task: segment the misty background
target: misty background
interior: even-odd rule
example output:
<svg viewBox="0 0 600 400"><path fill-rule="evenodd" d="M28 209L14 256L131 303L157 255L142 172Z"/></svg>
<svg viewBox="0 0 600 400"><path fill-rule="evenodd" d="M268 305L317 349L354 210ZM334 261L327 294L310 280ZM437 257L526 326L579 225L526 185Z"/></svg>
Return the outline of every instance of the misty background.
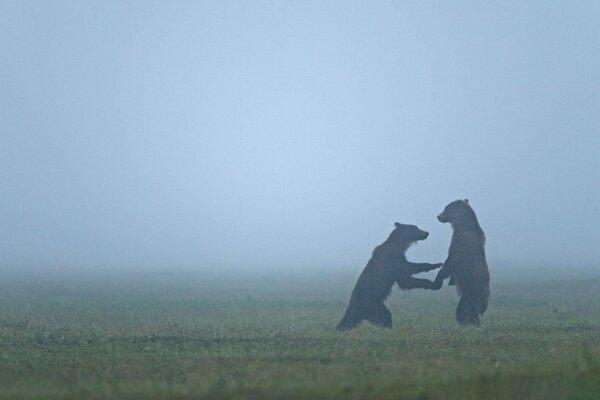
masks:
<svg viewBox="0 0 600 400"><path fill-rule="evenodd" d="M409 252L409 260L443 262L452 232L435 218L449 201L468 197L488 238L487 252L492 272L506 268L552 267L567 270L577 267L599 267L600 245L600 2L424 2L270 1L154 2L5 1L0 2L0 264L2 268L188 268L208 270L311 270L346 269L359 272L375 246L385 240L396 221L416 224L432 235Z"/></svg>

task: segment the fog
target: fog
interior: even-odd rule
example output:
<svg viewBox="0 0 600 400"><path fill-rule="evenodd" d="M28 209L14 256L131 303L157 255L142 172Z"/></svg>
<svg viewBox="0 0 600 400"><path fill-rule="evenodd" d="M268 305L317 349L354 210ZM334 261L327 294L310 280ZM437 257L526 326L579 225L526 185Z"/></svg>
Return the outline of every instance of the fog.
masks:
<svg viewBox="0 0 600 400"><path fill-rule="evenodd" d="M0 266L8 268L182 268L231 271L361 269L374 246L384 241L396 221L415 224L431 233L429 239L410 250L409 259L432 262L444 261L452 229L434 218L449 201L468 197L488 238L487 250L491 271L512 268L599 266L600 252L600 4L596 2L348 2L344 1L80 2L1 1L0 6L0 176Z"/></svg>

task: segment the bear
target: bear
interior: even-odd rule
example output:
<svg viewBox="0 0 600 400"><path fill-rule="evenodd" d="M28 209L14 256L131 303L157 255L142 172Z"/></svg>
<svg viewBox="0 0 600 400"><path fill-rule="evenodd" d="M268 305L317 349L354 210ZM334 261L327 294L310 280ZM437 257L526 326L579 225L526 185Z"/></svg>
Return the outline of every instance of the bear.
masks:
<svg viewBox="0 0 600 400"><path fill-rule="evenodd" d="M427 238L429 233L420 229L414 225L406 225L396 222L395 227L386 241L374 249L371 258L360 275L352 292L349 304L342 319L336 329L341 331L351 329L357 326L362 320L366 320L378 326L392 329L392 320L391 313L384 304L384 300L388 297L395 282L402 289L410 289L419 288L430 289L434 287L434 283L427 279L419 279L412 276L417 273L429 271L441 267L443 264L413 263L407 261L405 254L409 247L416 242Z"/></svg>
<svg viewBox="0 0 600 400"><path fill-rule="evenodd" d="M450 223L453 229L453 233L447 259L438 273L434 282L434 290L440 289L444 279L450 277L449 285L455 285L460 298L456 311L456 321L462 325L480 325L480 317L487 310L490 292L489 286L490 280L489 270L485 253L485 235L479 224L476 214L469 204L468 199L454 201L448 204L443 211L437 218L441 223Z"/></svg>

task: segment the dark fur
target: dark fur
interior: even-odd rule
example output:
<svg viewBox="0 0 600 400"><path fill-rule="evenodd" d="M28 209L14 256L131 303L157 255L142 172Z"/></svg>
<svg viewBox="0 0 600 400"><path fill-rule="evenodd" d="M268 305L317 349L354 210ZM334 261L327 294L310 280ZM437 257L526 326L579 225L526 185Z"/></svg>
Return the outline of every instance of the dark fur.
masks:
<svg viewBox="0 0 600 400"><path fill-rule="evenodd" d="M405 254L408 248L417 241L426 239L429 234L413 225L406 225L395 223L396 227L385 242L375 248L367 265L362 272L352 292L350 302L342 319L336 329L340 330L351 329L358 325L363 319L381 327L392 328L392 322L391 313L384 304L384 300L388 297L395 282L403 289L424 288L429 289L433 287L431 280L414 278L413 274L438 268L443 264L413 263L407 261Z"/></svg>
<svg viewBox="0 0 600 400"><path fill-rule="evenodd" d="M489 295L489 272L485 254L485 235L479 224L475 213L466 200L456 200L446 206L443 212L438 216L438 220L444 223L449 222L453 228L453 234L447 258L442 268L438 273L435 280L435 289L441 288L444 279L450 277L450 285L456 284L458 293L461 297L456 310L456 319L461 324L479 325L480 317L488 307Z"/></svg>

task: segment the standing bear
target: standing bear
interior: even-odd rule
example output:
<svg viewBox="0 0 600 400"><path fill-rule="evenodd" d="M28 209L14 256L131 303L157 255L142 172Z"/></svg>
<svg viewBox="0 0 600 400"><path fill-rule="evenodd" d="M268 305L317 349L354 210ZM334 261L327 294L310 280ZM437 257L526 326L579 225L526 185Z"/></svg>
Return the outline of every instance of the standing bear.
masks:
<svg viewBox="0 0 600 400"><path fill-rule="evenodd" d="M350 301L344 316L337 326L337 330L347 330L356 327L363 319L381 327L392 328L392 320L391 313L384 304L384 300L388 297L395 282L403 289L423 288L432 290L434 283L427 279L419 279L412 276L414 274L438 268L443 264L413 263L407 261L405 253L413 243L427 238L429 234L413 225L406 225L395 222L395 228L385 242L375 248L371 258L359 277L351 295Z"/></svg>
<svg viewBox="0 0 600 400"><path fill-rule="evenodd" d="M449 285L457 285L457 292L461 297L456 310L456 320L463 325L479 325L480 317L487 309L489 297L489 272L485 254L485 235L479 224L475 213L469 204L467 199L463 200L457 200L447 205L444 210L437 218L441 223L450 223L453 229L453 233L447 259L435 278L434 289L440 289L444 279L450 276Z"/></svg>

